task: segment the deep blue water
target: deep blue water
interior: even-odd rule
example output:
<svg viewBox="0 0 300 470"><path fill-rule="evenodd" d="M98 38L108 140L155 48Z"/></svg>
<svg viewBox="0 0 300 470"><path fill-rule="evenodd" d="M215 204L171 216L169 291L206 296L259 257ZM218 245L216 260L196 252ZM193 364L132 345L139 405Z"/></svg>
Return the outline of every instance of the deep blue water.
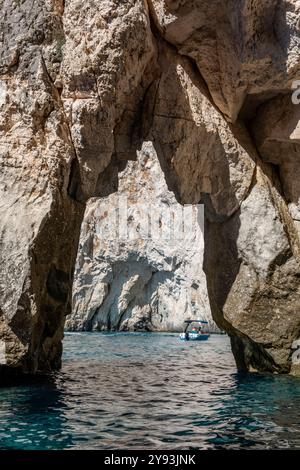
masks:
<svg viewBox="0 0 300 470"><path fill-rule="evenodd" d="M0 449L7 449L130 449L160 449L275 448L300 448L300 379L284 376L272 376L252 375L245 377L237 375L227 336L214 335L206 342L180 342L177 335L167 334L120 333L112 334L89 333L66 334L64 342L64 361L62 370L50 380L28 386L17 386L0 389Z"/></svg>

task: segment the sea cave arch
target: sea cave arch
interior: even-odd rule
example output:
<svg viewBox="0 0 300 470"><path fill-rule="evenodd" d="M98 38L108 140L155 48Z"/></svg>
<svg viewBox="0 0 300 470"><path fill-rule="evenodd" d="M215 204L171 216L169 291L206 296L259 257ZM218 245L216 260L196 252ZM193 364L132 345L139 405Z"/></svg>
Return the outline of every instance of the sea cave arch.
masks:
<svg viewBox="0 0 300 470"><path fill-rule="evenodd" d="M295 183L299 150L297 135L298 108L292 107L288 96L291 77L288 67L289 45L271 48L284 74L256 68L251 28L263 28L263 44L269 40L269 18L276 18L277 38L298 37L298 29L288 22L285 15L267 14L272 6L263 11L257 5L249 16L240 11L240 6L230 10L215 0L206 5L211 10L213 41L201 41L201 26L185 20L191 17L187 7L162 1L115 1L99 8L89 1L90 8L83 11L75 1L37 2L34 12L27 1L20 3L6 0L1 6L5 13L0 19L4 40L0 45L1 59L0 95L1 116L0 233L0 373L46 372L60 367L64 322L71 309L71 289L78 242L86 201L90 198L108 195L117 189L119 169L129 160L134 159L143 141L152 141L169 187L181 204L205 204L205 246L204 263L211 309L216 323L230 334L238 369L300 373L296 350L300 332L299 238L298 211L299 178ZM242 24L241 36L248 34L248 66L241 68L241 56L231 54L236 36L230 26ZM16 41L15 14L24 19ZM201 9L205 2L194 2L200 19L204 16ZM219 42L226 45L216 52L214 46ZM262 20L256 23L250 19L259 16ZM164 18L164 11L168 12L168 22Z"/></svg>

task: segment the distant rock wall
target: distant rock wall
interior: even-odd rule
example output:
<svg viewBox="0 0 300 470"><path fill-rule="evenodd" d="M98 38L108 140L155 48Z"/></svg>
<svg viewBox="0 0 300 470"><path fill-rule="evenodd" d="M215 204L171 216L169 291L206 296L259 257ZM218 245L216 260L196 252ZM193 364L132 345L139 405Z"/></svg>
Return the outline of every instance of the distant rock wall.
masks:
<svg viewBox="0 0 300 470"><path fill-rule="evenodd" d="M82 227L73 286L73 314L67 318L66 328L72 330L104 330L109 329L163 331L181 331L186 319L203 319L208 321L210 330L214 331L218 330L211 316L207 292L205 275L202 268L204 247L204 218L203 206L193 206L184 209L176 200L174 194L169 191L152 142L144 142L141 151L137 153L137 161L128 162L125 170L119 173L119 185L117 193L101 199L93 199L88 202ZM127 208L125 226L128 234L113 233L118 209L122 203L122 218ZM146 224L140 224L143 216L147 218Z"/></svg>

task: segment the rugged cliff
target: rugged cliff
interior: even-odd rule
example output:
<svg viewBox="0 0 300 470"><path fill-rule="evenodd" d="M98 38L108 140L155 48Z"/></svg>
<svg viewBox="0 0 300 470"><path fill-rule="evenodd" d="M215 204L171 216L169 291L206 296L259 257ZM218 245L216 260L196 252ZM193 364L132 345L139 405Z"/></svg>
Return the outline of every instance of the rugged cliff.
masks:
<svg viewBox="0 0 300 470"><path fill-rule="evenodd" d="M73 284L73 313L67 318L66 328L70 330L104 330L109 329L163 331L182 331L184 320L194 318L208 320L210 331L217 331L216 326L211 317L207 292L205 275L202 268L204 245L203 231L204 227L203 206L190 206L184 207L177 202L173 193L169 191L152 142L145 142L137 156L137 161L128 162L126 168L119 173L117 192L105 198L89 199L82 226Z"/></svg>
<svg viewBox="0 0 300 470"><path fill-rule="evenodd" d="M105 197L117 190L119 172L127 160L134 159L143 141L152 141L170 189L182 204L205 204L205 246L204 261L210 304L215 321L231 335L234 355L240 369L300 373L298 349L300 330L299 199L298 156L299 150L298 123L299 107L291 103L291 83L300 77L300 12L297 0L172 0L109 0L105 1L51 0L1 0L0 5L0 216L0 362L2 372L14 370L28 372L45 371L59 366L64 321L71 308L71 287L81 222L88 197Z"/></svg>

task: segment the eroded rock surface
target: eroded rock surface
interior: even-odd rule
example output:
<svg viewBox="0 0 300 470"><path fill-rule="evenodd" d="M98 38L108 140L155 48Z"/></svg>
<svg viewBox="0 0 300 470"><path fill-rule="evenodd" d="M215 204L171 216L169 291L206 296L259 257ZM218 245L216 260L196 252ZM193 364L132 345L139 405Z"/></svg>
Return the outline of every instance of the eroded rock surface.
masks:
<svg viewBox="0 0 300 470"><path fill-rule="evenodd" d="M202 1L198 0L108 0L103 2L66 0L25 1L3 0L0 4L0 282L0 353L1 371L19 370L25 372L45 371L59 366L64 320L71 309L71 286L81 223L87 198L106 197L117 190L119 173L127 160L134 159L143 141L152 142L165 175L168 187L182 204L205 204L205 243L204 266L212 315L216 322L231 335L234 354L240 369L299 373L297 346L300 334L300 307L298 147L299 107L291 104L291 83L299 77L299 2L295 0Z"/></svg>
<svg viewBox="0 0 300 470"><path fill-rule="evenodd" d="M299 3L295 0L247 0L242 2L236 0L165 0L149 0L153 20L166 41L175 46L180 54L190 57L195 63L207 84L214 102L230 121L235 122L241 109L245 106L248 112L258 103L289 89L293 80L299 78L299 53L300 39L299 16Z"/></svg>
<svg viewBox="0 0 300 470"><path fill-rule="evenodd" d="M102 2L100 9L98 3L74 1L49 0L36 2L3 0L0 4L0 65L1 115L0 119L1 183L0 189L1 237L0 264L1 268L0 291L1 339L4 343L5 354L0 355L2 365L28 372L51 369L59 365L65 315L71 312L70 292L85 199L104 190L99 175L108 167L112 159L127 158L134 143L134 124L148 80L147 67L155 55L155 46L151 33L147 8L143 1ZM108 170L110 184L116 172L113 165Z"/></svg>
<svg viewBox="0 0 300 470"><path fill-rule="evenodd" d="M73 312L67 320L66 328L70 330L117 330L182 331L185 319L199 319L208 320L210 331L218 331L211 317L206 286L206 279L202 268L204 247L203 228L203 207L192 206L184 207L177 202L173 193L168 190L155 150L151 142L145 142L136 162L129 162L124 171L119 173L119 181L118 192L105 198L92 199L88 202L82 227L73 286ZM122 212L121 217L126 217L126 233L122 233L119 208Z"/></svg>

